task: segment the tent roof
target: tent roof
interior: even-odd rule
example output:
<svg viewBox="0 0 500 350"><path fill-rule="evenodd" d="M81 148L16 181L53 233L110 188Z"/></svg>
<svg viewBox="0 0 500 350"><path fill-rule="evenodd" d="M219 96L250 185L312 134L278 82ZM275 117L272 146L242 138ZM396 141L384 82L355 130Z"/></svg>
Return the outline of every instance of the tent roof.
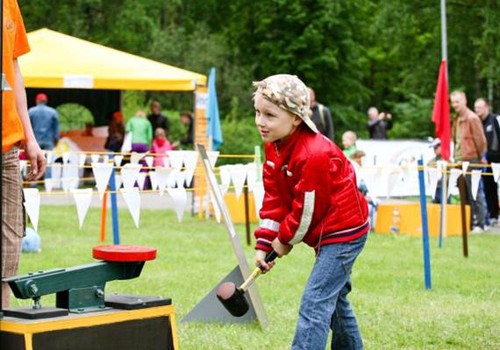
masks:
<svg viewBox="0 0 500 350"><path fill-rule="evenodd" d="M19 62L26 87L39 88L73 88L96 89L140 90L193 91L197 85L206 85L206 76L100 45L44 28L29 33L28 38L31 48L29 53L20 57Z"/></svg>

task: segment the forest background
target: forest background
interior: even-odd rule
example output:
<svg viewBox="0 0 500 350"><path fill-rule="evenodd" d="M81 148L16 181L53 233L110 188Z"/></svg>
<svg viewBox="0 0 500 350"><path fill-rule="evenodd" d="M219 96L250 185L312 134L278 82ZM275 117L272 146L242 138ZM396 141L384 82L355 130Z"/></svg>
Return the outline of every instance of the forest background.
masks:
<svg viewBox="0 0 500 350"><path fill-rule="evenodd" d="M373 105L384 111L390 111L394 118L394 128L389 132L390 138L424 139L435 134L431 120L432 106L441 54L440 0L235 0L227 1L217 0L18 0L28 32L44 27L202 74L208 74L210 67L216 67L218 74L217 85L224 140L221 153L252 154L254 145L260 143L253 121L251 82L275 73L291 73L297 75L316 91L317 100L331 108L335 130L335 141L340 144L341 134L346 130L354 130L362 139L368 136L366 110ZM450 90L463 89L468 96L469 106L479 95L491 99L495 111L500 111L500 0L446 0L447 11L448 57ZM128 93L125 98L145 107L152 98L160 100L167 111L193 109L193 94L143 91Z"/></svg>

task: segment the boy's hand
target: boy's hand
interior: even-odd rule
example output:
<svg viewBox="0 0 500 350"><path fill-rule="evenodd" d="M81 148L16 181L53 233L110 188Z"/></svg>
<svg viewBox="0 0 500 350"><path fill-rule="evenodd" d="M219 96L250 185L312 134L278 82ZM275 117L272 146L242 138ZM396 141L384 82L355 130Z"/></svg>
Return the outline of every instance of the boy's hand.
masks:
<svg viewBox="0 0 500 350"><path fill-rule="evenodd" d="M276 261L272 261L268 263L265 260L265 258L268 253L268 252L261 250L257 250L256 253L256 266L260 266L263 267L263 271L261 272L264 274L267 272L274 266L275 262Z"/></svg>
<svg viewBox="0 0 500 350"><path fill-rule="evenodd" d="M274 250L275 250L279 257L281 257L288 254L292 249L293 247L293 245L285 244L281 243L278 238L275 238L272 243L272 246Z"/></svg>

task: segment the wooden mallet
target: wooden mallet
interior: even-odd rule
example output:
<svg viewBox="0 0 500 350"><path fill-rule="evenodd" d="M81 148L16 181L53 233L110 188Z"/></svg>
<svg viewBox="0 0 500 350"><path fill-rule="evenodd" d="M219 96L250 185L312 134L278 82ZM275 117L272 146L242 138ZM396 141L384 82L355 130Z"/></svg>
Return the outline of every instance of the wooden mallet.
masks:
<svg viewBox="0 0 500 350"><path fill-rule="evenodd" d="M249 304L244 294L249 287L264 270L262 266L258 266L252 273L243 283L239 288L232 282L223 282L218 288L216 294L218 299L230 314L236 317L242 317L249 309ZM265 258L266 264L276 259L279 255L273 250L267 254Z"/></svg>

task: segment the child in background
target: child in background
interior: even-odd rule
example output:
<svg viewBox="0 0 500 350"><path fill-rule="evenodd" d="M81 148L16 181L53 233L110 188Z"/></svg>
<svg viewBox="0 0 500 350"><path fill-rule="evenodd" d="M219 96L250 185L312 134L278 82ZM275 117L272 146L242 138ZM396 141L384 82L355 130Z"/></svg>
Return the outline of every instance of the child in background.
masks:
<svg viewBox="0 0 500 350"><path fill-rule="evenodd" d="M347 297L352 288L350 276L354 262L364 247L369 229L368 206L362 194L357 188L355 172L351 164L336 145L321 135L309 117L309 93L303 82L294 75L278 74L254 83L256 90L254 95L255 123L265 144L265 162L263 166L263 176L265 192L262 208L260 212L261 226L255 230L256 244L256 264L262 266L265 274L276 262L265 263L265 255L273 249L280 257L289 253L294 245L303 241L315 250L316 260L303 293L292 349L325 349L330 328L333 332L331 347L337 349L361 349L363 345L356 319Z"/></svg>
<svg viewBox="0 0 500 350"><path fill-rule="evenodd" d="M365 152L361 150L358 150L353 153L351 157L351 161L353 165L356 172L357 181L359 190L363 195L368 204L369 208L370 228L370 232L373 232L375 227L377 210L380 200L369 192L365 182L360 175L360 171L362 164L362 159L366 156Z"/></svg>
<svg viewBox="0 0 500 350"><path fill-rule="evenodd" d="M154 167L158 167L169 166L169 164L164 164L164 158L167 157L167 151L174 149L172 143L168 140L165 129L161 128L156 128L155 133L155 137L152 143L151 151L154 155L154 161L153 163Z"/></svg>
<svg viewBox="0 0 500 350"><path fill-rule="evenodd" d="M346 131L342 136L342 142L344 150L343 151L344 155L349 159L352 159L353 154L357 151L356 140L357 142L357 135L352 131Z"/></svg>

